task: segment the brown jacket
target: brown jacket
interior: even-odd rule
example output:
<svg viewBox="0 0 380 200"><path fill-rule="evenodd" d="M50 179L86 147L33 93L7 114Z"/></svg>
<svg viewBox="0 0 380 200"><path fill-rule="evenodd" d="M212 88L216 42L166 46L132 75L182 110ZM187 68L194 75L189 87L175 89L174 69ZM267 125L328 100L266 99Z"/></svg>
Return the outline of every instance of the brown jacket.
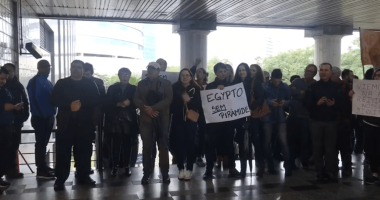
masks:
<svg viewBox="0 0 380 200"><path fill-rule="evenodd" d="M152 118L145 113L144 109L144 105L147 105L147 95L150 89L154 90L159 89L157 90L163 94L163 98L164 99L159 102L152 106L151 106L153 110L158 111L162 111L163 113L163 120L165 121L169 121L170 110L170 106L172 99L173 95L172 88L172 83L167 80L160 78L159 77L156 81L150 82L148 78L145 79L140 81L138 84L136 92L134 96L134 103L136 107L140 109L140 120L146 122L152 122ZM158 83L158 88L157 86Z"/></svg>

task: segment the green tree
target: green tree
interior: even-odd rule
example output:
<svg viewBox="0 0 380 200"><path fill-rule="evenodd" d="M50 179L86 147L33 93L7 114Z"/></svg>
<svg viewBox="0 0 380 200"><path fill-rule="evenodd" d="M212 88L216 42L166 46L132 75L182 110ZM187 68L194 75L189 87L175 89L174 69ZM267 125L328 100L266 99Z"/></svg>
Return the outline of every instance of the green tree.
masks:
<svg viewBox="0 0 380 200"><path fill-rule="evenodd" d="M263 64L263 70L269 72L270 74L272 70L278 68L282 70L284 83L285 82L289 84L290 82L290 77L293 75L303 75L304 71L304 69L308 64L313 63L314 63L314 46L312 46L305 49L303 49L291 50L287 52L282 52L275 56L269 57L264 59Z"/></svg>
<svg viewBox="0 0 380 200"><path fill-rule="evenodd" d="M168 66L166 70L168 72L180 72L180 67L178 66Z"/></svg>
<svg viewBox="0 0 380 200"><path fill-rule="evenodd" d="M353 71L353 73L359 77L359 79L363 79L363 68L361 60L360 43L360 42L359 38L357 38L352 42L352 46L349 46L348 50L349 51L341 55L341 69L349 69ZM365 71L372 67L372 65L364 65Z"/></svg>

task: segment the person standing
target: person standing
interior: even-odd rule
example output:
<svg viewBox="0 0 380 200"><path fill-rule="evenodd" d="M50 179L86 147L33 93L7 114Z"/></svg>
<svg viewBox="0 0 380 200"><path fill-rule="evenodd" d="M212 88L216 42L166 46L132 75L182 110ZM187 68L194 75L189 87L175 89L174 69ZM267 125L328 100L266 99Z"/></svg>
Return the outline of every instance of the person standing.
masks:
<svg viewBox="0 0 380 200"><path fill-rule="evenodd" d="M125 170L125 174L129 177L131 174L130 165L132 146L132 139L135 138L138 133L137 115L135 106L133 102L134 95L136 91L136 86L130 84L131 71L127 68L121 68L118 72L119 82L112 85L108 88L106 102L105 106L107 109L107 116L106 121L108 125L107 127L109 128L108 133L110 133L112 137L112 158L113 168L111 172L112 177L117 175L119 166L118 165L120 159L122 159L124 164Z"/></svg>
<svg viewBox="0 0 380 200"><path fill-rule="evenodd" d="M21 131L23 124L29 117L29 103L24 86L20 83L17 76L15 76L16 66L11 63L7 63L3 66L9 73L9 75L5 86L11 94L13 99L13 103L22 103L23 105L19 111L15 111L14 130L13 129L11 148L8 157L8 166L6 174L8 178L22 178L24 174L19 172L16 160L17 160L19 146L21 142Z"/></svg>
<svg viewBox="0 0 380 200"><path fill-rule="evenodd" d="M8 182L3 180L2 178L5 174L7 169L7 165L9 153L11 149L13 129L14 115L14 111L20 111L23 105L22 103L17 103L19 104L14 105L12 101L12 96L10 92L3 86L6 84L9 74L7 70L3 66L0 69L0 153L0 189L3 190L8 188L11 184Z"/></svg>
<svg viewBox="0 0 380 200"><path fill-rule="evenodd" d="M170 183L170 179L168 174L169 170L169 154L168 150L169 136L169 124L170 106L173 96L172 86L170 82L159 77L160 65L155 62L150 62L147 67L147 78L140 81L138 84L134 99L135 106L140 109L140 132L143 143L143 167L144 175L141 181L141 184L150 184L150 176L153 170L154 165L153 165L152 161L155 154L152 150L156 148L156 142L158 143L159 157L159 164L162 176L162 183Z"/></svg>
<svg viewBox="0 0 380 200"><path fill-rule="evenodd" d="M94 82L86 78L83 78L83 62L79 60L74 60L71 64L71 73L70 77L58 80L52 92L51 99L52 104L58 107L56 142L57 146L56 151L56 165L55 174L57 178L53 188L57 191L65 189L64 184L70 174L71 158L71 150L73 146L78 151L76 163L77 175L78 181L85 184L95 184L95 181L89 176L91 164L92 142L95 137L95 128L98 123L94 116L94 111L100 104L100 96L97 88Z"/></svg>
<svg viewBox="0 0 380 200"><path fill-rule="evenodd" d="M197 121L192 121L192 119L187 118L187 114L188 110L194 111L198 113L200 112L201 108L200 88L194 80L194 77L189 69L185 68L180 71L179 77L177 82L173 84L173 99L171 105L171 111L173 119L172 124L175 128L176 134L177 151L178 164L177 164L179 172L178 179L181 180L191 180L192 177L193 165L195 161L195 141L196 137ZM187 162L185 171L184 160L188 161Z"/></svg>
<svg viewBox="0 0 380 200"><path fill-rule="evenodd" d="M288 85L282 82L282 71L279 69L274 69L271 74L271 81L263 83L263 88L265 96L265 100L271 110L270 114L262 118L262 120L264 123L264 149L266 157L268 168L268 173L273 174L278 173L274 168L271 145L277 140L280 144L282 153L285 161L284 165L285 169L285 176L292 176L292 171L290 163L290 159L289 148L287 138L286 118L284 110L284 106L291 106L290 95L291 95L290 88ZM278 130L273 132L273 129Z"/></svg>
<svg viewBox="0 0 380 200"><path fill-rule="evenodd" d="M304 72L304 78L296 79L291 83L292 106L290 107L289 116L287 120L288 129L291 158L291 165L295 167L295 161L298 156L304 169L309 169L309 160L311 156L311 147L310 124L309 125L310 118L309 113L307 109L303 104L305 97L306 92L311 84L315 82L314 78L317 73L317 66L313 64L306 65Z"/></svg>
<svg viewBox="0 0 380 200"><path fill-rule="evenodd" d="M50 69L51 65L47 60L40 60L37 64L38 73L28 82L27 89L28 94L30 101L31 114L32 114L31 120L31 124L35 131L35 160L37 168L37 178L46 179L54 179L54 169L49 167L45 160L47 147L53 128L54 122L54 117L56 113L56 108L50 101L50 97L53 89L53 85L48 79L50 73Z"/></svg>
<svg viewBox="0 0 380 200"><path fill-rule="evenodd" d="M207 140L206 151L206 171L203 177L205 179L210 179L214 177L212 173L213 172L215 157L215 153L217 142L222 141L218 138L222 138L227 142L225 148L227 152L228 156L228 162L229 174L232 177L237 177L241 174L235 169L234 148L233 142L234 138L234 132L232 126L232 122L221 122L219 123L213 123L207 124L207 132L206 136ZM214 67L214 72L216 76L215 81L211 83L206 86L206 90L217 89L222 90L226 87L232 85L232 83L226 80L226 75L227 66L222 63L217 63Z"/></svg>
<svg viewBox="0 0 380 200"><path fill-rule="evenodd" d="M322 63L319 67L320 80L310 85L310 86L306 93L305 103L309 110L311 122L310 127L312 139L313 153L314 161L317 174L315 178L319 181L326 179L333 181L337 181L337 172L338 172L336 147L337 133L337 112L340 108L342 96L342 87L337 83L333 82L330 78L332 74L332 67L330 63Z"/></svg>

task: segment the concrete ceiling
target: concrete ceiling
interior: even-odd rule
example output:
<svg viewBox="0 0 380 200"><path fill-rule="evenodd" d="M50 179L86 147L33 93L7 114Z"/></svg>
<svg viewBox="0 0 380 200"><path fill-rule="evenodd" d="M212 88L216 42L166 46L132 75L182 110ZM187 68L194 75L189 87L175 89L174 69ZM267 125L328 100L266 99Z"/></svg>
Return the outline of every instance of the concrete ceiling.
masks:
<svg viewBox="0 0 380 200"><path fill-rule="evenodd" d="M380 1L376 0L22 0L24 9L29 12L35 12L39 18L51 18L106 21L144 22L153 23L172 23L179 19L216 20L217 24L221 26L239 26L262 27L291 28L298 28L305 29L322 25L353 25L355 30L360 27L365 28L380 29Z"/></svg>

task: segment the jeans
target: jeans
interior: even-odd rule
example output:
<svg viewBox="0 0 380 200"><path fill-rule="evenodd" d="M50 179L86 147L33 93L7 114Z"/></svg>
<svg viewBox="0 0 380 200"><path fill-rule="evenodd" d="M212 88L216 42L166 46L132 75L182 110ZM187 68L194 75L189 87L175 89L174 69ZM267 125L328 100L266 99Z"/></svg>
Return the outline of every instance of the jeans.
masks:
<svg viewBox="0 0 380 200"><path fill-rule="evenodd" d="M21 142L21 134L22 124L16 124L12 127L14 127L12 135L11 144L9 151L8 159L7 164L7 170L17 170L18 166L18 165L16 162L17 159L19 146Z"/></svg>
<svg viewBox="0 0 380 200"><path fill-rule="evenodd" d="M311 150L312 152L311 144L311 140L310 129L309 120L308 118L304 118L293 116L289 116L287 120L288 134L291 158L292 162L296 160L297 156L298 158L299 156L301 163L308 163L311 156Z"/></svg>
<svg viewBox="0 0 380 200"><path fill-rule="evenodd" d="M325 163L325 172L335 174L338 170L337 166L336 141L337 137L336 122L328 122L312 121L310 125L311 132L313 145L313 152L315 167L317 173L323 173L323 167L324 167L323 163Z"/></svg>
<svg viewBox="0 0 380 200"><path fill-rule="evenodd" d="M130 167L131 156L132 148L132 134L114 133L113 132L112 145L112 158L113 168L117 168L119 163L121 158L123 163L124 167Z"/></svg>
<svg viewBox="0 0 380 200"><path fill-rule="evenodd" d="M203 157L205 153L205 141L206 129L206 125L205 118L203 114L200 114L199 118L197 124L198 122L198 134L197 138L196 153L196 157Z"/></svg>
<svg viewBox="0 0 380 200"><path fill-rule="evenodd" d="M351 144L351 135L352 131L351 126L349 122L339 122L337 125L337 130L338 134L337 139L337 146L341 156L342 164L344 170L351 170L352 168L352 160L351 155L352 151Z"/></svg>
<svg viewBox="0 0 380 200"><path fill-rule="evenodd" d="M193 169L193 165L195 161L195 150L194 152L196 133L196 122L187 121L178 126L178 124L176 128L177 150L177 165L179 170L183 170L184 168L184 161L186 157L187 162L186 169L190 171L194 170Z"/></svg>
<svg viewBox="0 0 380 200"><path fill-rule="evenodd" d="M277 140L280 144L282 153L284 157L285 163L285 170L290 169L290 158L289 149L287 141L287 136L286 123L265 123L264 126L264 133L265 131L264 140L264 150L266 157L268 168L270 170L274 170L274 165L272 155L272 150L271 145L273 145L275 140ZM273 132L273 129L277 127L277 131Z"/></svg>
<svg viewBox="0 0 380 200"><path fill-rule="evenodd" d="M156 141L158 145L159 157L159 166L162 174L168 174L169 168L169 152L168 148L169 136L169 122L162 122L163 131L162 132L163 135L162 138L158 138L154 137L153 133L154 131L154 127L152 123L142 121L140 125L140 132L143 143L143 169L144 175L150 175L153 169L153 163L155 155Z"/></svg>
<svg viewBox="0 0 380 200"><path fill-rule="evenodd" d="M0 178L5 175L7 168L8 157L10 152L12 138L13 128L12 126L0 126L0 169Z"/></svg>
<svg viewBox="0 0 380 200"><path fill-rule="evenodd" d="M63 184L67 179L70 173L71 161L72 150L73 146L75 147L77 152L79 152L75 155L76 161L76 170L79 178L83 178L90 174L91 165L92 145L93 138L87 136L94 136L93 132L89 133L85 133L83 127L76 125L68 125L67 129L62 131L57 131L56 136L56 163L55 174L57 178L57 183Z"/></svg>
<svg viewBox="0 0 380 200"><path fill-rule="evenodd" d="M31 121L32 126L35 130L35 141L36 139L35 148L35 157L36 165L38 170L45 170L47 164L45 160L46 152L46 148L50 138L53 127L54 121L54 117L48 117L44 118L37 116L32 116Z"/></svg>
<svg viewBox="0 0 380 200"><path fill-rule="evenodd" d="M224 142L227 144L223 147L228 155L229 164L229 169L231 169L235 168L234 147L233 143L234 137L234 131L233 131L231 122L223 122L221 123L217 123L208 125L208 130L206 136L206 143L207 141L206 150L206 161L207 165L206 167L206 171L212 171L214 166L215 159L216 153L216 147L218 140L219 142L218 138L224 138Z"/></svg>

